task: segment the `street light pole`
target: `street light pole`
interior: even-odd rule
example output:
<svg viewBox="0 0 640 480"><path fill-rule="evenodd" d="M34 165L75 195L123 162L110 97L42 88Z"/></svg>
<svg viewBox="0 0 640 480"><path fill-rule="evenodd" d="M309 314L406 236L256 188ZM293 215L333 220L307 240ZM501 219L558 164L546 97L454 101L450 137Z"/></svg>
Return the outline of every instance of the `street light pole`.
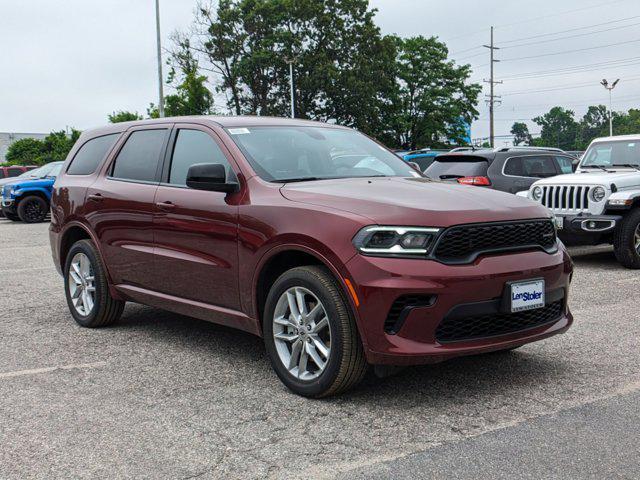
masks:
<svg viewBox="0 0 640 480"><path fill-rule="evenodd" d="M612 109L612 91L618 83L620 79L615 80L610 86L606 79L602 79L601 83L609 92L609 118L610 136L613 136Z"/></svg>
<svg viewBox="0 0 640 480"><path fill-rule="evenodd" d="M157 52L158 74L159 101L158 106L159 117L165 117L164 108L163 81L162 66L161 42L160 23L159 0L155 0L156 14Z"/></svg>
<svg viewBox="0 0 640 480"><path fill-rule="evenodd" d="M290 91L291 113L291 118L295 118L295 103L294 86L293 67L293 63L296 57L286 57L285 60L289 65L290 81Z"/></svg>

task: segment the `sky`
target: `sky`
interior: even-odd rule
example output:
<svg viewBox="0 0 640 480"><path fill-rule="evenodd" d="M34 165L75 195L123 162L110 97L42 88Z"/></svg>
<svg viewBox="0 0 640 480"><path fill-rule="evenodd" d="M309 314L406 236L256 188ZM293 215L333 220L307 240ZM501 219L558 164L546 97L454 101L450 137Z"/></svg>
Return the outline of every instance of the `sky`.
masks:
<svg viewBox="0 0 640 480"><path fill-rule="evenodd" d="M502 95L502 104L496 107L496 135L507 135L514 121L525 121L533 134L540 130L530 119L557 105L566 106L582 116L590 104L608 104L608 92L598 83L604 78L621 79L613 93L613 110L626 110L640 105L640 0L538 0L534 2L487 0L370 0L371 6L377 9L376 22L384 33L394 33L403 36L436 36L447 43L453 60L473 65L472 80L480 82L489 76L488 50L480 46L489 42L490 25L495 25L495 46L503 47L496 53L495 75L505 83L496 86L496 95ZM129 110L145 113L149 102L157 102L157 77L154 0L0 0L0 131L37 133L73 127L83 129L103 125L113 110ZM173 31L189 29L197 0L160 0L162 40L166 47ZM472 138L486 137L489 129L488 110L483 100L478 107L481 116L472 126Z"/></svg>

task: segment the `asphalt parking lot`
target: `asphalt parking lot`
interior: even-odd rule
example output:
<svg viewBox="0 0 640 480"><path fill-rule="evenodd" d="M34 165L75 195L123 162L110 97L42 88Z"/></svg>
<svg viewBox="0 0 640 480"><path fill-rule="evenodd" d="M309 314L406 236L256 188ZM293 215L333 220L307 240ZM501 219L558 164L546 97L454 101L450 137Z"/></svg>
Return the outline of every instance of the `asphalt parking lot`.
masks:
<svg viewBox="0 0 640 480"><path fill-rule="evenodd" d="M0 219L0 269L2 281L0 336L0 478L333 478L638 478L640 425L640 325L637 305L638 273L618 266L610 249L575 250L576 269L570 301L576 322L568 333L507 353L461 359L438 365L412 368L384 381L369 377L358 389L340 397L316 402L289 394L271 370L260 339L241 332L146 307L128 305L121 321L113 327L97 330L80 329L71 319L63 295L62 282L51 263L46 224L27 225Z"/></svg>

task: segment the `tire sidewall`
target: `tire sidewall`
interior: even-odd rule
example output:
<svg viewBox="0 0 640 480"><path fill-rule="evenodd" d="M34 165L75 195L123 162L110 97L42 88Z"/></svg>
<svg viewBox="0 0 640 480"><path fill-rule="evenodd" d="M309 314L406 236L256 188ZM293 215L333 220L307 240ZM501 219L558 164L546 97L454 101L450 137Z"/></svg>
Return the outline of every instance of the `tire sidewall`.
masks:
<svg viewBox="0 0 640 480"><path fill-rule="evenodd" d="M615 236L615 252L618 259L626 268L640 268L640 256L635 247L635 232L640 224L640 208L637 207L627 213L623 219Z"/></svg>
<svg viewBox="0 0 640 480"><path fill-rule="evenodd" d="M71 314L76 322L83 327L91 327L103 306L106 283L104 278L102 278L102 270L99 266L99 259L93 247L87 240L77 242L72 246L67 255L64 271L64 280L65 296ZM69 272L71 263L74 256L79 253L83 253L89 258L94 274L95 297L94 306L89 315L83 316L76 310L72 302L69 290Z"/></svg>
<svg viewBox="0 0 640 480"><path fill-rule="evenodd" d="M263 321L263 333L266 349L273 367L281 381L291 390L301 395L312 397L319 396L331 388L337 377L342 359L344 342L339 325L341 315L348 315L348 308L342 296L340 296L341 306L337 306L334 299L317 277L303 268L296 268L285 273L275 281L268 295L265 306ZM290 288L296 286L306 288L315 294L323 305L328 316L331 336L331 351L328 365L319 377L308 381L299 380L291 375L280 359L275 344L273 336L273 317L276 305L281 295Z"/></svg>
<svg viewBox="0 0 640 480"><path fill-rule="evenodd" d="M38 196L29 196L24 198L18 203L17 212L20 219L21 220L26 223L38 223L43 221L47 214L47 210L48 206L45 200ZM40 204L42 210L42 214L39 218L35 219L30 219L26 218L25 213L26 206L30 203L34 203L32 202L36 202Z"/></svg>

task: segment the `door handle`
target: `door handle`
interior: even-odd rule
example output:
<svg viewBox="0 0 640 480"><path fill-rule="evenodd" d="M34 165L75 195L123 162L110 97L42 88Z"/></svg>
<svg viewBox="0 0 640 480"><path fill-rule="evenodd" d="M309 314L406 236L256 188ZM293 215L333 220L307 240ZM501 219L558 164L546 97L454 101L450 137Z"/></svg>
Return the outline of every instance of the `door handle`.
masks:
<svg viewBox="0 0 640 480"><path fill-rule="evenodd" d="M167 202L157 202L156 205L160 210L166 210L164 211L171 210L176 207L176 205L169 201L165 201Z"/></svg>
<svg viewBox="0 0 640 480"><path fill-rule="evenodd" d="M96 193L94 194L90 194L88 195L88 199L96 202L99 202L105 199L104 198L100 193Z"/></svg>

